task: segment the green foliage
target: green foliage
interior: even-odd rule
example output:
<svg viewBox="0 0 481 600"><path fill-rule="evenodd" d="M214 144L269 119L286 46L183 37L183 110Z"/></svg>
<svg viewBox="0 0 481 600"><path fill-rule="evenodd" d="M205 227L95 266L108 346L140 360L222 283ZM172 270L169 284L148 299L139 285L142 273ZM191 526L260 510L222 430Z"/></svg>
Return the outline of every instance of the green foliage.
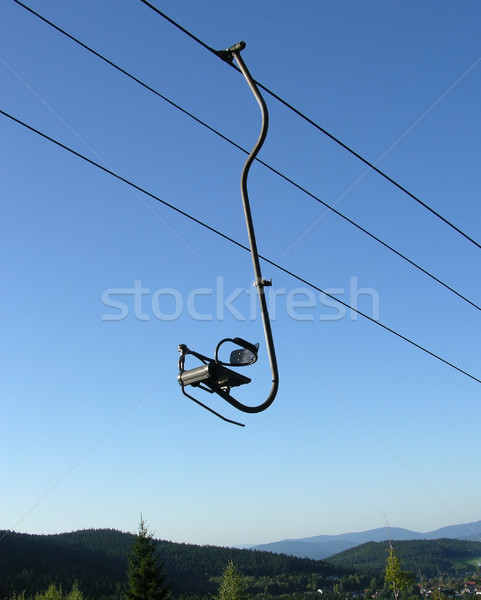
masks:
<svg viewBox="0 0 481 600"><path fill-rule="evenodd" d="M431 596L431 600L447 600L447 596L438 588L435 588L432 593Z"/></svg>
<svg viewBox="0 0 481 600"><path fill-rule="evenodd" d="M457 576L468 570L472 571L473 567L468 564L470 560L480 556L481 552L481 542L450 539L438 539L434 540L420 540L396 541L396 551L406 570L421 574L428 578L436 578L440 572L448 576ZM328 564L342 568L380 575L384 572L386 563L385 542L368 542L325 559Z"/></svg>
<svg viewBox="0 0 481 600"><path fill-rule="evenodd" d="M368 543L330 558L331 563L259 551L175 543L151 539L172 583L171 594L173 600L211 600L218 595L226 565L232 561L243 575L248 595L251 600L323 600L392 600L392 592L385 587L386 543ZM104 529L45 536L0 532L0 600L34 600L37 594L43 595L52 583L59 590L73 590L68 594L63 594L63 600L125 600L128 564L127 556L137 537L132 534ZM415 571L423 588L436 598L437 588L443 597L452 598L464 589L463 580L472 581L481 587L481 572L475 577L476 566L470 567L466 563L481 556L481 543L447 539L396 542L396 551L405 569ZM413 584L401 590L398 600L420 600L420 588Z"/></svg>
<svg viewBox="0 0 481 600"><path fill-rule="evenodd" d="M9 599L10 600L26 600L25 597L25 591L20 592L22 593L13 593Z"/></svg>
<svg viewBox="0 0 481 600"><path fill-rule="evenodd" d="M247 592L247 584L245 579L231 559L223 571L222 580L217 598L219 600L247 600L248 597Z"/></svg>
<svg viewBox="0 0 481 600"><path fill-rule="evenodd" d="M75 582L70 593L66 596L66 600L83 600L83 595L78 586L78 582Z"/></svg>
<svg viewBox="0 0 481 600"><path fill-rule="evenodd" d="M58 587L54 584L49 585L46 590L36 593L31 600L84 600L84 597L78 586L77 581L72 585L72 590L67 594L63 594L61 586ZM25 590L21 593L12 595L9 600L26 600Z"/></svg>
<svg viewBox="0 0 481 600"><path fill-rule="evenodd" d="M394 549L391 542L388 549L388 555L385 568L385 581L388 587L393 593L394 599L398 600L400 592L408 586L412 580L412 575L409 573L402 570L401 566L401 562Z"/></svg>
<svg viewBox="0 0 481 600"><path fill-rule="evenodd" d="M133 534L108 529L98 530L84 530L70 533L40 536L0 531L0 600L8 599L25 590L25 599L19 598L14 600L31 600L36 593L44 592L51 583L68 591L76 580L86 600L125 600L128 564L127 556L136 538ZM227 563L232 560L243 574L252 600L291 599L308 591L324 590L323 600L333 585L333 578L343 577L344 589L355 590L356 579L342 569L324 562L261 551L177 543L161 540L153 540L172 585L170 589L172 597L176 600L211 600L218 592L223 571ZM368 586L370 577L366 577L364 587Z"/></svg>
<svg viewBox="0 0 481 600"><path fill-rule="evenodd" d="M35 600L63 600L63 596L62 589L57 587L53 584L48 587L46 591L39 593L35 595Z"/></svg>
<svg viewBox="0 0 481 600"><path fill-rule="evenodd" d="M125 586L127 565L126 555L133 536L110 530L91 530L72 533L47 536L23 534L8 531L0 533L0 599L10 598L24 590L26 598L34 597L36 593L43 593L52 583L64 590L71 589L77 580L85 598L99 600L115 599L120 600L121 588Z"/></svg>
<svg viewBox="0 0 481 600"><path fill-rule="evenodd" d="M165 576L163 573L163 565L160 565L156 556L157 552L156 545L152 534L149 534L147 526L142 518L139 527L139 532L132 546L130 555L128 559L128 587L126 593L127 600L166 600L169 596L168 588L165 583ZM53 598L45 600L58 600Z"/></svg>

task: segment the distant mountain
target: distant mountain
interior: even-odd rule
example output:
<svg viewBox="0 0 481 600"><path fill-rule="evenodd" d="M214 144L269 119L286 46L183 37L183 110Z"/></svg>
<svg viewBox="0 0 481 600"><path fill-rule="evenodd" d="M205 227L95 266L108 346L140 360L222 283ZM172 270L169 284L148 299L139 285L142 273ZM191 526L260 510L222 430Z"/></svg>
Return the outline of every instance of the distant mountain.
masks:
<svg viewBox="0 0 481 600"><path fill-rule="evenodd" d="M479 541L481 537L481 520L464 525L454 525L445 527L426 533L417 532L402 528L393 527L389 528L383 527L362 532L348 533L336 535L321 535L298 539L290 539L254 546L252 549L284 554L305 558L320 560L367 542L378 542L387 540L390 534L391 540L432 540L442 538Z"/></svg>

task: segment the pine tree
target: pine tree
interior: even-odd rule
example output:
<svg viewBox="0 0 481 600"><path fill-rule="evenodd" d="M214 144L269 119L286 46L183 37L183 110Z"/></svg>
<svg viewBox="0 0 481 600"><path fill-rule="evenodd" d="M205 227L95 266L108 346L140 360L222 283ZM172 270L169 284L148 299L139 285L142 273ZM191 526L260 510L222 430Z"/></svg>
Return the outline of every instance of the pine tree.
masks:
<svg viewBox="0 0 481 600"><path fill-rule="evenodd" d="M141 518L138 534L131 548L128 560L128 587L126 591L126 596L128 600L167 600L170 596L169 589L165 582L166 577L163 573L163 565L159 563L156 554L156 549L152 534L149 533L145 521Z"/></svg>
<svg viewBox="0 0 481 600"><path fill-rule="evenodd" d="M248 597L247 592L247 587L245 579L231 559L227 565L223 572L222 580L218 595L216 600L247 600Z"/></svg>
<svg viewBox="0 0 481 600"><path fill-rule="evenodd" d="M412 580L412 574L408 572L403 571L401 567L401 562L394 549L391 540L389 540L388 556L385 569L385 581L389 588L393 593L394 600L398 600L400 592L410 584Z"/></svg>
<svg viewBox="0 0 481 600"><path fill-rule="evenodd" d="M72 587L72 590L68 594L64 594L61 587L57 587L55 584L51 584L48 589L43 592L34 594L34 600L83 600L83 595L78 586L78 582L75 582ZM21 595L13 596L12 600L25 600L25 592Z"/></svg>

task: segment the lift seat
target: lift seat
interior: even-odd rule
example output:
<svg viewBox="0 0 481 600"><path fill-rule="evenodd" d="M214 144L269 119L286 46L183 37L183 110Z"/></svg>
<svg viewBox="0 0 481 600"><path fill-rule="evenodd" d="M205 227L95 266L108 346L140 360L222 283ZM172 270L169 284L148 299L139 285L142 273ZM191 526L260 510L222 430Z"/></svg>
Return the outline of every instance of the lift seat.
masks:
<svg viewBox="0 0 481 600"><path fill-rule="evenodd" d="M222 365L212 362L189 370L184 371L178 375L179 384L183 386L191 385L195 387L203 384L211 389L220 388L229 388L239 386L245 384L250 383L251 379L228 368Z"/></svg>

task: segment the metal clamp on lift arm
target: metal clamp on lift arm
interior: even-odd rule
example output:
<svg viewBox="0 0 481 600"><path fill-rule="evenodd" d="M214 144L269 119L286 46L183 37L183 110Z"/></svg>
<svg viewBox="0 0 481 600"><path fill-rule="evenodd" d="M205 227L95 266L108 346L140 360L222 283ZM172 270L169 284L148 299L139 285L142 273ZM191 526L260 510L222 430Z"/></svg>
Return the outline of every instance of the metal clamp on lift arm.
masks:
<svg viewBox="0 0 481 600"><path fill-rule="evenodd" d="M272 377L272 384L270 392L266 400L257 406L251 406L241 403L230 394L231 388L250 383L250 379L228 367L241 367L250 365L257 361L259 344L252 344L240 338L225 338L217 345L213 359L189 349L183 344L179 346L180 357L178 381L184 394L198 404L225 421L242 426L243 424L226 418L187 393L185 388L189 386L217 394L235 408L246 413L256 413L264 411L272 404L278 391L279 379L277 362L264 288L273 284L271 280L266 280L262 276L247 188L247 179L250 168L266 138L268 126L268 112L265 102L239 53L246 47L243 41L226 50L218 51L218 56L231 64L235 60L251 89L260 107L262 115L262 124L259 137L244 165L241 177L241 192L255 278L254 284L257 288L268 355ZM219 358L220 347L227 342L240 346L240 350L235 350L231 353L229 362L222 362ZM202 365L185 371L185 357L189 354L201 361Z"/></svg>
<svg viewBox="0 0 481 600"><path fill-rule="evenodd" d="M245 42L241 41L230 48L229 49L216 51L216 54L223 60L231 64L232 64L234 57L233 53L242 51L246 46Z"/></svg>

